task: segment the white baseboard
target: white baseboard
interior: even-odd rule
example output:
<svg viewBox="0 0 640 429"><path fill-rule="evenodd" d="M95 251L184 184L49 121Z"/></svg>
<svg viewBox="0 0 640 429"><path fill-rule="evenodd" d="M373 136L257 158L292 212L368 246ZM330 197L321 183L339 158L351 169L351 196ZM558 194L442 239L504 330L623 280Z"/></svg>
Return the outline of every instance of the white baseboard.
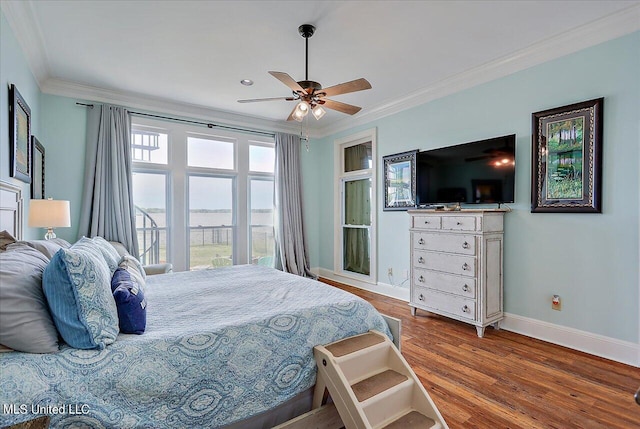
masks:
<svg viewBox="0 0 640 429"><path fill-rule="evenodd" d="M375 284L365 282L355 279L339 275L328 269L318 267L310 269L313 273L327 279L339 282L351 286L357 287L361 289L376 293L408 302L409 300L409 290L408 286L395 286L379 282Z"/></svg>
<svg viewBox="0 0 640 429"><path fill-rule="evenodd" d="M640 344L625 341L538 320L509 313L505 313L505 317L501 325L501 329L538 339L562 346L640 368ZM312 272L322 277L362 289L408 302L409 298L409 288L391 285L383 283L371 284L335 274L333 271L323 268L313 268Z"/></svg>
<svg viewBox="0 0 640 429"><path fill-rule="evenodd" d="M559 345L640 368L640 344L625 341L546 322L509 313L505 313L505 317L500 328L510 331Z"/></svg>

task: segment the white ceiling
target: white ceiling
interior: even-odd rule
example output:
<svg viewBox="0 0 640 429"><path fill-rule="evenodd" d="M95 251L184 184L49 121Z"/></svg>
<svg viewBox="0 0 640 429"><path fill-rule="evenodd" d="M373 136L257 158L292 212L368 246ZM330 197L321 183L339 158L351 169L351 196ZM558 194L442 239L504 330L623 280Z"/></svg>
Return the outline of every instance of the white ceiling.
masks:
<svg viewBox="0 0 640 429"><path fill-rule="evenodd" d="M43 91L101 101L114 100L141 106L173 106L162 110L206 113L221 112L214 116L238 119L244 114L281 128L294 104L286 101L240 104L237 99L289 96L290 90L266 72L271 70L287 72L296 80L304 79L304 40L297 31L299 24L311 23L318 29L309 42L309 79L320 82L325 87L364 76L373 86L370 90L333 97L338 101L362 106L363 110L352 118L332 110L320 121L310 118L309 127L325 131L356 123L359 117L370 119L373 114L399 110L518 70L640 28L639 1L209 1L4 1L2 7ZM245 77L256 83L248 88L238 82Z"/></svg>

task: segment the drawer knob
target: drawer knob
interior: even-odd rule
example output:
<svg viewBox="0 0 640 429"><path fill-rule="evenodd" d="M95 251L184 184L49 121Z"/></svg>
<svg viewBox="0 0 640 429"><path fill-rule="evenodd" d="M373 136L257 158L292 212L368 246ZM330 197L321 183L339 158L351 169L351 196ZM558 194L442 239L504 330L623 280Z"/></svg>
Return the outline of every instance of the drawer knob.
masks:
<svg viewBox="0 0 640 429"><path fill-rule="evenodd" d="M421 238L418 240L418 244L423 245L425 242L423 238Z"/></svg>
<svg viewBox="0 0 640 429"><path fill-rule="evenodd" d="M421 275L418 279L418 281L424 283L425 281L424 277Z"/></svg>
<svg viewBox="0 0 640 429"><path fill-rule="evenodd" d="M465 304L462 308L462 311L466 313L470 312L469 311L469 307L466 305Z"/></svg>
<svg viewBox="0 0 640 429"><path fill-rule="evenodd" d="M421 255L418 259L418 263L424 264L425 261L423 257Z"/></svg>
<svg viewBox="0 0 640 429"><path fill-rule="evenodd" d="M461 225L461 222L457 221L459 222L456 222L456 225L459 225L457 226Z"/></svg>
<svg viewBox="0 0 640 429"><path fill-rule="evenodd" d="M462 248L465 249L469 249L470 246L468 242L465 241L462 245Z"/></svg>
<svg viewBox="0 0 640 429"><path fill-rule="evenodd" d="M465 262L462 266L462 270L469 270L470 266L466 263Z"/></svg>
<svg viewBox="0 0 640 429"><path fill-rule="evenodd" d="M427 220L424 221L425 224L429 224L430 222Z"/></svg>
<svg viewBox="0 0 640 429"><path fill-rule="evenodd" d="M425 299L423 294L420 294L419 296L419 300L422 301L426 300Z"/></svg>
<svg viewBox="0 0 640 429"><path fill-rule="evenodd" d="M462 289L464 292L468 292L470 288L469 287L466 283L462 288Z"/></svg>

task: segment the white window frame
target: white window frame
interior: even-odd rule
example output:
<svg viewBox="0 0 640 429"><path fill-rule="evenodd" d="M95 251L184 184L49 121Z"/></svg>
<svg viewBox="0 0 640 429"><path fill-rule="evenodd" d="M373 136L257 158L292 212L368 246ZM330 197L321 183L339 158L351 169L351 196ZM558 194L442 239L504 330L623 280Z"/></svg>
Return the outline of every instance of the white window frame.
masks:
<svg viewBox="0 0 640 429"><path fill-rule="evenodd" d="M372 128L334 141L334 274L340 276L372 284L377 284L377 197L378 192L377 181L377 128ZM370 178L372 187L371 204L370 247L370 275L365 275L344 270L344 247L343 243L344 237L343 231L344 221L344 186L347 181ZM367 142L371 142L372 148L372 167L369 169L345 172L344 163L344 149Z"/></svg>
<svg viewBox="0 0 640 429"><path fill-rule="evenodd" d="M199 126L136 116L132 120L132 129L155 130L168 134L169 149L167 165L142 162L133 162L133 170L143 172L162 171L167 173L167 239L168 243L167 258L173 265L175 271L189 270L188 180L190 175L233 178L234 183L233 194L234 248L234 264L248 264L250 256L250 239L249 206L250 200L249 177L269 177L273 179L275 174L249 171L249 145L259 145L275 147L275 140L271 137L219 129L208 131ZM187 140L189 136L227 141L234 140L234 170L196 167L188 167L187 162Z"/></svg>
<svg viewBox="0 0 640 429"><path fill-rule="evenodd" d="M132 123L131 132L133 133L137 130L167 134L168 138L167 159L167 163L163 164L150 162L132 161L132 169L134 173L153 174L163 174L165 177L165 203L166 215L165 238L167 247L165 251L167 260L172 261L174 257L173 250L173 231L175 228L172 223L173 212L172 195L172 172L171 168L172 158L171 148L172 144L172 137L171 130L159 122L151 123L147 121L136 121Z"/></svg>

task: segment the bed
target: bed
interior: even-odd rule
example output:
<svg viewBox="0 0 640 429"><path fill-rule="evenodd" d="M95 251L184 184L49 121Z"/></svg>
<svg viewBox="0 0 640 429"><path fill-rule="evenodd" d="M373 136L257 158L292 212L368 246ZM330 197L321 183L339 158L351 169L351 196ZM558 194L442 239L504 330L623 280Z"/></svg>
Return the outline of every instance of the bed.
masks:
<svg viewBox="0 0 640 429"><path fill-rule="evenodd" d="M0 427L27 420L43 414L50 415L52 427L152 427L156 428L189 427L270 427L309 410L316 371L312 347L374 329L392 336L385 319L367 302L351 294L316 281L280 272L266 267L245 265L201 271L173 273L147 277L145 291L147 306L146 332L140 335L118 333L116 340L102 349L82 350L63 344L58 352L42 354L17 352L0 353ZM6 202L15 200L3 194L1 217L12 222L3 222L0 229L8 227L19 233L21 221L19 189L13 217ZM0 192L7 192L4 184Z"/></svg>

